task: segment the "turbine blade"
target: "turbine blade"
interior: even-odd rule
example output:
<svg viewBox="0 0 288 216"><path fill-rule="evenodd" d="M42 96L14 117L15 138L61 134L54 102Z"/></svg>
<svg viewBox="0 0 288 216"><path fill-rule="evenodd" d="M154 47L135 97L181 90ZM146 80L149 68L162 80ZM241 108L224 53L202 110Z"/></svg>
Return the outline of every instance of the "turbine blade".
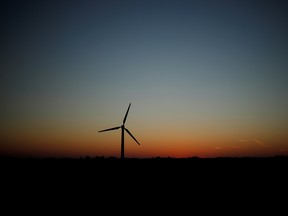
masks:
<svg viewBox="0 0 288 216"><path fill-rule="evenodd" d="M128 113L131 105L131 102L129 105L126 113L123 121L123 124L125 124Z"/></svg>
<svg viewBox="0 0 288 216"><path fill-rule="evenodd" d="M122 126L120 126L116 127L107 129L105 129L97 132L103 132L112 130L116 130L120 128Z"/></svg>
<svg viewBox="0 0 288 216"><path fill-rule="evenodd" d="M129 135L136 141L139 146L140 144L136 139L131 133L128 129L124 128Z"/></svg>

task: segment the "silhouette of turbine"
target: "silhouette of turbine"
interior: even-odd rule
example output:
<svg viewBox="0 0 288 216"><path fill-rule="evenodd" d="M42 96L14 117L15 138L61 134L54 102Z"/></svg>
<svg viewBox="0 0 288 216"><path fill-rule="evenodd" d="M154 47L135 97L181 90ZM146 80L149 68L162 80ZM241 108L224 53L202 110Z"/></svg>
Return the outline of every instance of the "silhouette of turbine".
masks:
<svg viewBox="0 0 288 216"><path fill-rule="evenodd" d="M124 159L124 130L135 140L138 145L140 145L140 144L132 134L126 127L125 129L125 124L127 117L131 104L131 102L128 107L127 111L123 120L123 124L120 126L107 129L105 129L97 132L103 132L112 130L116 130L120 128L122 129L121 138L121 159Z"/></svg>

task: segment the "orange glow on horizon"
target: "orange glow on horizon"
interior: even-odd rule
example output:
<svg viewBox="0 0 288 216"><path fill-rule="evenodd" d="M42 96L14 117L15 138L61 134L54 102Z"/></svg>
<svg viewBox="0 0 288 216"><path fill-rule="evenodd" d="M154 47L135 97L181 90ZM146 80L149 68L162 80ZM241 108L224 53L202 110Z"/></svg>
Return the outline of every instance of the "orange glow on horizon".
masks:
<svg viewBox="0 0 288 216"><path fill-rule="evenodd" d="M264 156L287 155L287 150L284 144L280 145L280 144L275 148L271 145L263 145L254 141L249 141L243 140L229 144L221 142L217 142L211 143L198 140L190 141L173 140L164 142L155 142L151 141L145 142L141 142L140 146L136 144L133 140L126 139L125 148L125 157L149 158L154 157L166 157L183 158L194 157L194 156L203 158L216 157L235 157L258 156ZM61 139L42 140L38 139L28 139L24 140L14 139L7 140L2 139L1 142L7 144L0 147L0 153L5 155L18 156L45 157L80 157L87 156L94 157L98 156L111 157L120 157L120 139L111 139L106 141L102 140L101 144L92 139L80 139L69 140Z"/></svg>

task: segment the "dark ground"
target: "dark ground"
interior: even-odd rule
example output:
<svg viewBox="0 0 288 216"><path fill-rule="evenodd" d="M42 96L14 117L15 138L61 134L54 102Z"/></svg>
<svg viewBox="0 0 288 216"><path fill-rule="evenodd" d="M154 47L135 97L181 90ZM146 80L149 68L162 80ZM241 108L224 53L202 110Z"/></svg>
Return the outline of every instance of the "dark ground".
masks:
<svg viewBox="0 0 288 216"><path fill-rule="evenodd" d="M125 178L130 176L147 178L151 177L164 178L170 176L194 177L205 176L213 178L245 176L255 177L268 175L281 176L286 176L288 161L288 157L280 156L274 157L254 157L232 158L199 158L195 157L191 158L149 158L145 159L129 158L122 160L118 158L109 158L99 157L91 158L89 157L76 159L70 158L44 158L40 159L30 158L0 158L0 167L4 176L25 176L30 177L39 176L56 177L63 178L71 176L79 177L84 176L100 179L115 175L115 177Z"/></svg>
<svg viewBox="0 0 288 216"><path fill-rule="evenodd" d="M112 214L120 203L133 206L124 211L134 214L134 206L138 214L151 213L152 209L157 209L160 214L163 210L167 213L173 210L175 214L183 214L187 211L193 213L195 209L203 213L223 213L236 214L245 213L252 208L259 215L259 210L264 213L266 208L272 209L274 214L285 209L288 184L287 169L288 157L280 157L262 158L188 158L184 159L166 158L134 159L100 158L85 158L81 159L57 158L34 159L30 158L0 158L1 178L1 193L2 207L13 206L8 208L10 213L16 213L20 205L25 203L26 211L20 210L28 213L33 210L39 213L37 207L41 206L42 211L52 209L54 213L57 208L71 211L75 208L85 206L93 212L103 211L107 214ZM109 206L112 202L116 206Z"/></svg>

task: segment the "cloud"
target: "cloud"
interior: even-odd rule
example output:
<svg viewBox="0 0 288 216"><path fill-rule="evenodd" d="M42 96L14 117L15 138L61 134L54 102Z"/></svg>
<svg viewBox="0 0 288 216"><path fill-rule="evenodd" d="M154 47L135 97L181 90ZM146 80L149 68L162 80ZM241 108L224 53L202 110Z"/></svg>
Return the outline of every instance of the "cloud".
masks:
<svg viewBox="0 0 288 216"><path fill-rule="evenodd" d="M253 142L259 145L264 146L265 146L265 143L262 141L257 139L253 139Z"/></svg>
<svg viewBox="0 0 288 216"><path fill-rule="evenodd" d="M238 141L241 142L248 142L251 143L249 142L255 143L261 146L265 146L265 143L262 141L258 139L255 139L255 138L251 140L247 139L242 139Z"/></svg>
<svg viewBox="0 0 288 216"><path fill-rule="evenodd" d="M248 142L250 141L246 139L243 139L239 140L239 142Z"/></svg>
<svg viewBox="0 0 288 216"><path fill-rule="evenodd" d="M213 148L217 150L222 150L223 148L224 147L217 146Z"/></svg>

